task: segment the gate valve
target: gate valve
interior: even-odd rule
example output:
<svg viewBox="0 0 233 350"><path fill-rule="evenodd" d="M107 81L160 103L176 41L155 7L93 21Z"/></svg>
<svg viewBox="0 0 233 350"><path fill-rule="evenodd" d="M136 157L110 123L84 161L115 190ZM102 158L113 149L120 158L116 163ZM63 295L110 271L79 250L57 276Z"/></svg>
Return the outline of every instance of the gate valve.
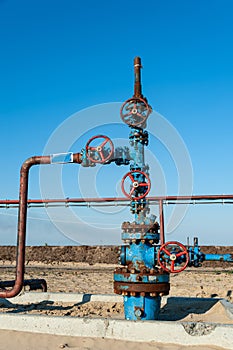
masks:
<svg viewBox="0 0 233 350"><path fill-rule="evenodd" d="M114 151L114 146L110 138L104 135L98 135L94 136L90 139L89 140L86 145L86 153L87 157L91 162L96 163L104 163L108 161L111 157ZM96 138L101 140L101 142L98 146L94 146ZM105 147L107 146L111 147L109 148Z"/></svg>
<svg viewBox="0 0 233 350"><path fill-rule="evenodd" d="M185 246L182 244L176 241L171 241L167 242L161 246L158 252L158 262L162 269L170 273L178 273L184 270L187 266L189 262L189 255L187 250ZM181 267L180 265L183 263L185 264ZM180 266L175 266L177 264Z"/></svg>
<svg viewBox="0 0 233 350"><path fill-rule="evenodd" d="M151 112L151 109L147 102L142 98L137 98L133 97L133 98L127 100L122 106L120 112L121 117L123 121L124 122L130 126L140 126L145 123L148 117Z"/></svg>
<svg viewBox="0 0 233 350"><path fill-rule="evenodd" d="M151 187L151 183L149 178L147 174L141 171L137 170L133 170L125 174L123 178L122 179L121 185L122 191L125 195L127 197L131 199L138 200L144 198L149 192ZM131 184L130 191L128 192L126 191L125 186L125 181L129 179ZM137 175L141 177L145 179L142 181L136 179ZM145 189L145 192L141 193L141 194L137 192L141 192L142 189Z"/></svg>

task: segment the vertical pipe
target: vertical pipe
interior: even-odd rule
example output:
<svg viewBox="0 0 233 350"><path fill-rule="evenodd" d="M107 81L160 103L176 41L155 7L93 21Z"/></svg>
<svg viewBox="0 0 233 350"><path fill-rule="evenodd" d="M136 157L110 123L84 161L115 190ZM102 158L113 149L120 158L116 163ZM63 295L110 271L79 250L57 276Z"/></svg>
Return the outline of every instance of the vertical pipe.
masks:
<svg viewBox="0 0 233 350"><path fill-rule="evenodd" d="M135 57L134 62L134 75L135 79L134 84L134 97L136 98L140 98L144 97L142 95L141 78L141 69L142 67L141 62L141 58L139 57Z"/></svg>
<svg viewBox="0 0 233 350"><path fill-rule="evenodd" d="M160 241L161 245L165 243L164 228L164 218L163 205L163 201L161 198L159 201L159 209L160 225Z"/></svg>
<svg viewBox="0 0 233 350"><path fill-rule="evenodd" d="M17 246L16 261L16 272L15 283L12 289L8 290L0 291L0 298L10 298L15 296L19 294L22 289L24 280L25 253L26 231L27 210L28 188L28 182L29 172L30 168L34 165L43 164L51 164L51 156L35 156L27 159L23 164L20 171L20 182L19 199L18 222ZM73 158L73 162L77 163L81 163L81 157L79 153L75 153Z"/></svg>

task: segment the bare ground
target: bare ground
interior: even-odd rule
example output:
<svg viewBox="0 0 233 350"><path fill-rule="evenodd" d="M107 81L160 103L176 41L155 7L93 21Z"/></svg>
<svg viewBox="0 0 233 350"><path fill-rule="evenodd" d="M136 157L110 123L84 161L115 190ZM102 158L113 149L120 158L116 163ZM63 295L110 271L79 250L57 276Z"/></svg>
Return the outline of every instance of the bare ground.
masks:
<svg viewBox="0 0 233 350"><path fill-rule="evenodd" d="M102 294L113 294L113 272L117 262L117 247L84 247L27 247L26 255L27 261L25 279L42 278L46 279L49 292L68 292ZM203 263L203 267L197 269L189 268L181 273L171 275L171 287L170 296L182 296L204 298L225 298L233 303L233 264L220 263ZM8 339L7 349L14 349L16 343L19 349L54 349L65 348L93 350L123 347L129 349L141 349L141 344L115 341L84 339L40 335L41 343L39 347L35 335L26 334L22 337L18 332L0 331L0 350L6 348L3 344L4 339ZM0 304L0 312L19 313L39 313L58 316L99 317L106 317L123 318L123 303L108 303L104 305L100 303L78 304L61 304L50 302L44 302L39 304L27 305L9 305L7 308ZM189 305L188 314L185 308L179 307L175 314L180 311L180 319L188 321L202 321L232 323L226 319L226 315L221 305L217 303L211 308L206 308L205 312L197 311ZM0 280L4 281L14 279L15 275L14 261L15 257L15 247L1 247L0 254ZM162 344L143 343L143 349L164 350L190 350L198 348ZM205 253L228 253L233 251L232 247L206 247ZM161 319L169 319L166 315L172 314L169 309L170 304L161 310ZM14 337L10 338L13 332ZM199 346L198 350L203 349ZM213 347L209 349L218 349Z"/></svg>

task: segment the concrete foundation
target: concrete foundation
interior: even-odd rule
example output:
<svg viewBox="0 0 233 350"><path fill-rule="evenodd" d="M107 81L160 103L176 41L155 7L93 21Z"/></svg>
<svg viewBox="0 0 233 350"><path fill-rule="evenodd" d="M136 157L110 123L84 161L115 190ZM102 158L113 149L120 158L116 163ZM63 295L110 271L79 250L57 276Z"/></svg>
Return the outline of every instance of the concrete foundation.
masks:
<svg viewBox="0 0 233 350"><path fill-rule="evenodd" d="M216 322L199 322L167 321L162 312L160 317L164 320L154 321L129 321L118 319L94 318L82 317L34 315L26 314L0 313L0 329L41 333L70 336L100 338L145 342L171 343L181 345L203 345L219 346L228 349L233 349L233 322L233 305L225 300L221 299L185 298L172 298L168 297L163 299L162 306L170 308L172 320L176 312L172 312L172 304L177 307L182 306L185 310L185 304L190 305L208 305L219 303L224 307L229 318L229 324L219 324L216 316ZM17 304L38 303L45 300L54 302L73 303L87 303L93 301L104 302L122 302L122 297L115 295L99 295L68 293L26 293L11 299L0 299L0 304L5 308L13 304Z"/></svg>

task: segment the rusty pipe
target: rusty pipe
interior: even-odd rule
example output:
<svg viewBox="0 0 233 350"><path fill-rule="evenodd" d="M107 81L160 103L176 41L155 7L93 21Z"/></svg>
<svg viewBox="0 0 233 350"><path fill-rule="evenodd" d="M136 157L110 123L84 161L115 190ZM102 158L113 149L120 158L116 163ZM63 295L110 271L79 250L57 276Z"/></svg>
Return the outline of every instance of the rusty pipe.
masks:
<svg viewBox="0 0 233 350"><path fill-rule="evenodd" d="M24 282L25 253L26 231L27 209L28 191L28 187L29 171L31 167L35 165L46 164L51 164L51 156L36 156L27 159L21 166L20 175L19 203L18 218L17 244L16 261L16 273L15 282L13 288L9 290L4 291L0 291L0 298L10 298L15 296L19 294L22 289ZM73 155L73 163L81 163L81 153L77 153Z"/></svg>
<svg viewBox="0 0 233 350"><path fill-rule="evenodd" d="M129 202L130 199L123 197L105 197L101 198L70 198L46 199L28 199L27 204L39 204L60 203L79 203L92 202L96 203L101 202ZM167 201L190 201L213 200L233 200L233 194L226 194L222 195L205 195L183 196L160 196L146 197L150 201L155 201L159 203L160 200ZM4 200L0 200L0 205L18 205L20 200L10 200L6 199Z"/></svg>
<svg viewBox="0 0 233 350"><path fill-rule="evenodd" d="M159 209L160 225L160 241L161 245L164 244L165 240L164 223L164 219L163 204L163 200L159 200Z"/></svg>
<svg viewBox="0 0 233 350"><path fill-rule="evenodd" d="M141 79L141 69L142 67L141 62L141 58L139 57L135 57L134 62L134 96L132 97L139 98L143 98L142 92Z"/></svg>

